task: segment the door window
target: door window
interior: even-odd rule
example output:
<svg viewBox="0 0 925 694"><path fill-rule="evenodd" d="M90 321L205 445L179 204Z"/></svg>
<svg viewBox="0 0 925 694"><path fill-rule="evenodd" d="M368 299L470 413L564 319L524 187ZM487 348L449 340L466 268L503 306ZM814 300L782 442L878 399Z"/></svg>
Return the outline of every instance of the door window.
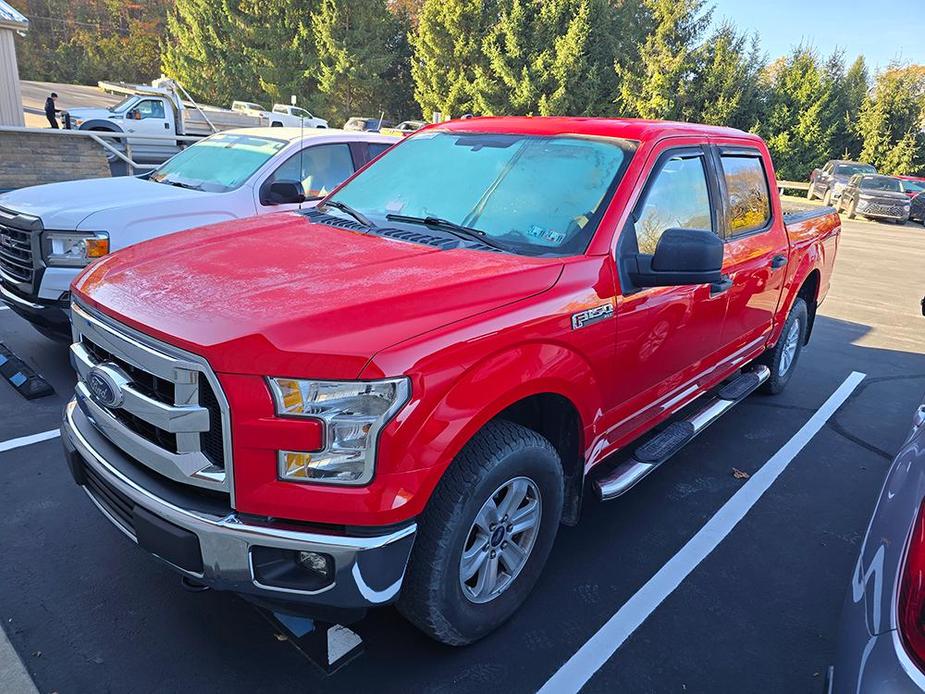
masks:
<svg viewBox="0 0 925 694"><path fill-rule="evenodd" d="M275 181L301 181L305 197L313 197L324 196L354 173L353 162L348 144L328 144L308 147L301 152L293 155L276 170L267 181L267 186Z"/></svg>
<svg viewBox="0 0 925 694"><path fill-rule="evenodd" d="M699 155L678 155L670 158L662 164L651 183L641 210L635 223L635 229L639 252L645 254L653 254L664 231L671 228L713 230L711 208L703 157Z"/></svg>
<svg viewBox="0 0 925 694"><path fill-rule="evenodd" d="M165 111L163 101L149 99L140 101L135 110L139 113L142 119L147 119L152 118L161 119L165 119Z"/></svg>
<svg viewBox="0 0 925 694"><path fill-rule="evenodd" d="M741 156L723 155L721 159L729 203L729 231L731 235L746 233L764 228L771 219L770 196L767 180L761 158L754 156Z"/></svg>

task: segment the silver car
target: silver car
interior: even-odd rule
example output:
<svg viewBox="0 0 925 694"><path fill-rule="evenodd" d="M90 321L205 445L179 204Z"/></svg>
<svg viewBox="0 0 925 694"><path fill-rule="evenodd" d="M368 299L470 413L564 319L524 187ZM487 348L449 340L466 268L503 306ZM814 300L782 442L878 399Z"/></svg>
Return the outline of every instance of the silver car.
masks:
<svg viewBox="0 0 925 694"><path fill-rule="evenodd" d="M920 692L925 690L925 402L915 413L911 433L891 466L864 540L845 603L834 668L830 673L828 690L839 694L849 692Z"/></svg>

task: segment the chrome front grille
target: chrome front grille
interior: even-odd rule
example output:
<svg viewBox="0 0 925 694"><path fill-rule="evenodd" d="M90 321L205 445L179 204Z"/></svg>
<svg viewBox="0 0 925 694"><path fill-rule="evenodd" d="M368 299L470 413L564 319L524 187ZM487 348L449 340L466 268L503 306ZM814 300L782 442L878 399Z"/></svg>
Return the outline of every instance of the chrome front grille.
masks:
<svg viewBox="0 0 925 694"><path fill-rule="evenodd" d="M0 223L0 274L11 282L26 284L31 288L35 270L34 266L33 235L30 231L17 229L6 224Z"/></svg>
<svg viewBox="0 0 925 694"><path fill-rule="evenodd" d="M227 404L214 374L204 359L141 334L74 303L71 314L75 340L71 347L71 360L78 374L77 400L96 426L110 441L139 463L170 479L195 486L232 493L230 423ZM103 397L97 388L101 377L108 385Z"/></svg>
<svg viewBox="0 0 925 694"><path fill-rule="evenodd" d="M863 214L888 216L898 218L903 217L908 213L908 208L891 200L870 200L868 201L861 201L858 206L857 210Z"/></svg>

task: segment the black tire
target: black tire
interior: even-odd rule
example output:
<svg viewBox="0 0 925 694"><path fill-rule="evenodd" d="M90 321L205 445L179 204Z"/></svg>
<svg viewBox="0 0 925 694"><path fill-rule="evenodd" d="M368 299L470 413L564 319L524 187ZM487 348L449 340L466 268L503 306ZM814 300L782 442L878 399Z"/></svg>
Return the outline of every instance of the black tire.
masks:
<svg viewBox="0 0 925 694"><path fill-rule="evenodd" d="M808 311L805 301L801 298L797 298L785 322L780 337L774 347L765 352L757 361L768 367L771 373L769 378L761 387L761 392L772 395L782 392L791 378L797 366L806 338L808 323ZM789 336L796 322L798 321L796 350L785 370L782 369Z"/></svg>
<svg viewBox="0 0 925 694"><path fill-rule="evenodd" d="M483 637L501 625L519 608L533 588L546 562L557 532L562 510L564 489L562 466L558 455L551 443L536 432L509 421L494 420L477 433L458 455L444 475L420 520L397 609L412 623L432 638L447 645L466 645ZM507 587L487 602L474 602L463 593L460 570L461 558L477 515L489 498L504 484L518 478L526 478L535 484L540 496L539 525L525 562Z"/></svg>
<svg viewBox="0 0 925 694"><path fill-rule="evenodd" d="M813 200L814 198L815 192L814 187L814 183L811 182L809 187L807 191L807 199L809 200Z"/></svg>
<svg viewBox="0 0 925 694"><path fill-rule="evenodd" d="M853 201L850 206L847 210L848 214L848 218L852 220L856 218L856 202Z"/></svg>
<svg viewBox="0 0 925 694"><path fill-rule="evenodd" d="M832 192L830 188L829 190L827 190L823 197L823 205L826 206L831 206Z"/></svg>

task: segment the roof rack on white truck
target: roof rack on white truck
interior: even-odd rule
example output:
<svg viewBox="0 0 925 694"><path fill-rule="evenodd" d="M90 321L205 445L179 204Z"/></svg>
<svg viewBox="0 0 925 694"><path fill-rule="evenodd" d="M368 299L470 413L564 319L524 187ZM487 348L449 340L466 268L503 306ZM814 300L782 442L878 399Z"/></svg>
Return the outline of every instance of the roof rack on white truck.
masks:
<svg viewBox="0 0 925 694"><path fill-rule="evenodd" d="M128 135L124 142L134 150L136 158L152 161L164 161L184 146L178 141L165 140L164 136L183 136L204 137L217 132L235 128L268 126L268 120L255 115L198 104L177 81L162 77L148 85L101 81L97 84L102 91L126 96L121 102L109 108L75 108L64 111L64 127L70 129L124 133Z"/></svg>

